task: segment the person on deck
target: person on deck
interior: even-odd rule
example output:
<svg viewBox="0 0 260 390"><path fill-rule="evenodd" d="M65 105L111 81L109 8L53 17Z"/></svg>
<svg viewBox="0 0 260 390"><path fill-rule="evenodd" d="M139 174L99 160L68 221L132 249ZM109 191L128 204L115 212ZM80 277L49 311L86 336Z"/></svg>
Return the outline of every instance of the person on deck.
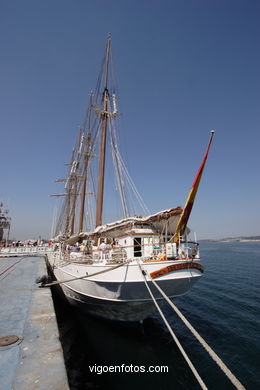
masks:
<svg viewBox="0 0 260 390"><path fill-rule="evenodd" d="M99 246L99 248L101 252L101 260L105 259L106 257L106 252L107 246L104 241L102 241Z"/></svg>

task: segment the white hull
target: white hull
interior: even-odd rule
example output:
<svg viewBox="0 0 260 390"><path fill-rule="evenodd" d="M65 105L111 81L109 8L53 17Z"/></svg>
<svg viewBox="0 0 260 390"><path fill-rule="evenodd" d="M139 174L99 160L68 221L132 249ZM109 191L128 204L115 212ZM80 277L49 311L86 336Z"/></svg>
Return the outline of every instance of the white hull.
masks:
<svg viewBox="0 0 260 390"><path fill-rule="evenodd" d="M59 284L63 292L68 301L81 309L93 315L111 320L122 321L139 321L144 319L151 315L154 309L154 304L145 285L138 263L134 261L119 268L85 279L80 279ZM202 272L198 269L192 268L193 262L189 260L181 261L177 261L144 262L140 261L142 268L149 274L162 268L176 264L181 264L189 266L191 268L173 271L154 279L171 299L187 292L192 286L202 276ZM93 265L83 264L76 262L65 262L53 267L54 277L59 281L63 281L88 275L113 267L113 265L107 265L97 264ZM152 282L148 282L157 300L161 301L162 299L159 293L151 286ZM54 262L53 254L47 255L52 266Z"/></svg>

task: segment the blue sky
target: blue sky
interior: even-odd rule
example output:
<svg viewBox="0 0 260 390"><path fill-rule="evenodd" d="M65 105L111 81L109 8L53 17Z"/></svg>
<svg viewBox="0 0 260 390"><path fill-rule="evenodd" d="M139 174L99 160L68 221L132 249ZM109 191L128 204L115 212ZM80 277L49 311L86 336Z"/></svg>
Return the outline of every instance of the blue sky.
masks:
<svg viewBox="0 0 260 390"><path fill-rule="evenodd" d="M64 175L78 129L84 118L89 91L95 87L108 32L112 33L112 47L119 88L120 130L121 148L131 175L151 212L177 206L183 206L207 144L210 130L214 128L216 132L190 221L189 226L196 231L199 238L217 238L231 236L260 234L259 134L260 68L259 40L260 34L260 2L244 0L130 0L90 0L25 0L21 1L1 0L0 5L0 107L1 151L0 155L1 173L0 200L7 204L13 221L10 236L22 239L50 235L53 211L56 201L48 196L59 191L53 180Z"/></svg>

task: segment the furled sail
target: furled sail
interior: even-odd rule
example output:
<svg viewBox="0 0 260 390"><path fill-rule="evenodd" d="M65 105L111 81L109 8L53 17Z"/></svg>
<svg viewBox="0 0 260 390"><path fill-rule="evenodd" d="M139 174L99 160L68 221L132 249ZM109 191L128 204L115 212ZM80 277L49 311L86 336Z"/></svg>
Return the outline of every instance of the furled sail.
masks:
<svg viewBox="0 0 260 390"><path fill-rule="evenodd" d="M185 231L190 215L194 202L200 182L204 168L208 155L212 141L213 136L214 134L214 130L211 130L211 134L209 142L203 159L200 167L195 178L188 196L186 203L179 220L177 226L175 233L173 237L173 242L177 242L179 241L179 237L183 235Z"/></svg>

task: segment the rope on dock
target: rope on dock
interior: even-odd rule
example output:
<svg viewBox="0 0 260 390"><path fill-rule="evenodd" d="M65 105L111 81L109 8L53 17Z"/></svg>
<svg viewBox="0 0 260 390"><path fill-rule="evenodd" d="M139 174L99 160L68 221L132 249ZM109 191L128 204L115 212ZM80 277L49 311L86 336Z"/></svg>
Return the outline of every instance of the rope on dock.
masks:
<svg viewBox="0 0 260 390"><path fill-rule="evenodd" d="M21 262L24 258L24 256L22 257L17 261L10 266L5 269L1 272L0 271L0 276L7 272L9 270L10 270L16 265Z"/></svg>
<svg viewBox="0 0 260 390"><path fill-rule="evenodd" d="M142 268L139 262L138 263L138 264L144 280L144 282L151 297L164 322L167 328L174 340L179 349L194 375L203 390L207 390L207 388L205 384L200 376L180 343L178 339L160 308L153 294L148 285L147 281L145 277L146 273Z"/></svg>
<svg viewBox="0 0 260 390"><path fill-rule="evenodd" d="M244 386L241 383L234 375L230 370L225 364L206 342L193 327L186 318L180 311L173 303L159 286L151 277L150 279L151 281L172 308L196 338L201 344L224 373L238 390L246 390Z"/></svg>

